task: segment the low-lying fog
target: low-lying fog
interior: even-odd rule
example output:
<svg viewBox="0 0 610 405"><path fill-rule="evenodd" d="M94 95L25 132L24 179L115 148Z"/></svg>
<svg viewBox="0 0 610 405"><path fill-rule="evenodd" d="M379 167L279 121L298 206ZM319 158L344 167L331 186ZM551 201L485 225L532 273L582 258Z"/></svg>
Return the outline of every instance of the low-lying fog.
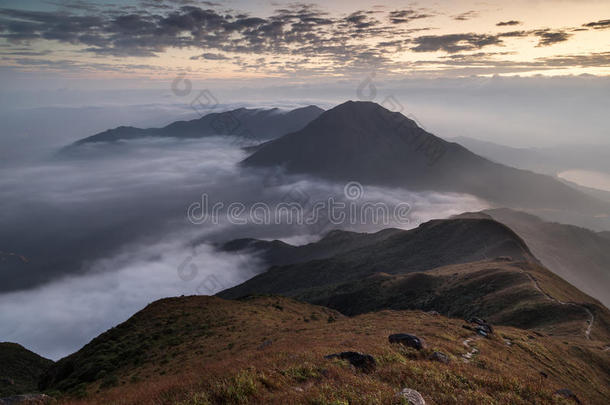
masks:
<svg viewBox="0 0 610 405"><path fill-rule="evenodd" d="M254 257L217 252L213 244L240 237L277 238L293 243L306 243L335 228L372 231L392 226L411 228L432 218L446 217L468 210L484 209L487 205L470 196L429 193L417 193L363 186L355 195L345 195L345 184L334 184L305 178L287 177L272 171L243 170L237 163L246 156L239 142L231 138L209 138L195 141L146 140L108 144L93 144L67 156L61 155L33 164L5 168L0 179L0 249L3 253L0 280L0 340L17 342L45 356L56 359L75 351L99 333L124 320L153 300L184 294L211 294L245 280L264 268ZM326 201L331 197L338 202L363 204L367 202L387 204L391 211L402 204L408 204L407 217L388 217L373 223L373 218L331 224L321 221L300 225L295 219L279 216L260 224L259 217L249 218L249 210L257 203L266 203L274 214L280 202L299 203L307 210L316 201ZM218 215L205 219L200 215L203 194L209 200L208 211L217 203L224 204ZM246 210L236 219L228 216L230 203L241 203ZM187 209L195 206L195 218L187 218Z"/></svg>

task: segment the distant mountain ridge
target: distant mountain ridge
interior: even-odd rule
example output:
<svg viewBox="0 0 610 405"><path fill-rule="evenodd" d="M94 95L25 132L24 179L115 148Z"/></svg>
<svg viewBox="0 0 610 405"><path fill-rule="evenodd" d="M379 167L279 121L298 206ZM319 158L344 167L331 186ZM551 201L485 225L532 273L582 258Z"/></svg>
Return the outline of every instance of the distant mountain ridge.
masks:
<svg viewBox="0 0 610 405"><path fill-rule="evenodd" d="M312 105L288 111L281 110L277 108L269 109L253 109L243 108L227 111L210 113L200 118L187 121L177 121L161 128L149 128L145 129L127 126L123 126L93 135L75 142L72 146L77 146L90 143L101 142L114 142L120 140L129 140L152 137L197 138L218 135L238 136L257 141L273 139L284 134L301 129L308 123L319 116L324 110Z"/></svg>
<svg viewBox="0 0 610 405"><path fill-rule="evenodd" d="M560 145L542 148L518 148L474 138L461 136L448 139L462 145L477 154L491 160L505 165L553 176L562 171L576 168L604 172L610 172L610 148L606 145Z"/></svg>
<svg viewBox="0 0 610 405"><path fill-rule="evenodd" d="M594 215L610 213L610 205L578 191L548 176L509 167L490 161L471 152L457 143L448 142L425 131L400 113L392 112L372 102L357 102L349 101L325 112L302 129L266 143L242 162L247 167L282 167L289 173L306 174L338 181L358 181L364 184L373 184L408 188L414 190L468 193L498 204L515 208L569 210Z"/></svg>

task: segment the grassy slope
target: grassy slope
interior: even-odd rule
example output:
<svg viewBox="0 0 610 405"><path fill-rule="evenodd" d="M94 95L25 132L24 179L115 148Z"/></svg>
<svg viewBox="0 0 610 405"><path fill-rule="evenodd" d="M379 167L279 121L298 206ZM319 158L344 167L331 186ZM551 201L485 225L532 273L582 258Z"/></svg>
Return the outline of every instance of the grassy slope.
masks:
<svg viewBox="0 0 610 405"><path fill-rule="evenodd" d="M433 220L408 231L401 231L381 240L325 259L300 262L290 265L272 267L267 271L256 276L241 284L218 293L221 298L237 298L250 294L268 293L294 296L302 291L318 287L323 287L347 281L358 280L376 273L402 274L407 273L420 272L451 264L466 263L501 256L509 256L518 261L537 262L523 241L505 225L490 219L460 219L456 220Z"/></svg>
<svg viewBox="0 0 610 405"><path fill-rule="evenodd" d="M212 403L303 403L307 404L396 403L395 393L406 386L418 390L429 404L487 403L492 404L569 404L552 393L557 389L568 387L585 403L602 404L610 394L610 352L603 352L600 342L564 340L509 327L498 327L492 339L476 338L472 332L462 328L462 321L415 311L384 311L351 317L345 317L331 310L279 297L260 297L237 301L228 301L212 297L183 297L157 301L124 323L97 338L79 352L61 361L54 369L56 380L49 379L51 389L64 388L83 399L63 399L63 404L164 404L197 405ZM324 355L347 350L361 351L374 355L378 362L378 369L370 374L361 374L344 361L324 359ZM420 352L389 344L386 336L398 332L412 332L425 340L428 348ZM452 362L448 365L427 360L432 350L439 350L450 355ZM462 344L469 337L480 352L468 363L460 356L471 349ZM96 369L99 376L88 382L80 382L81 371ZM549 375L546 379L541 376L541 370Z"/></svg>
<svg viewBox="0 0 610 405"><path fill-rule="evenodd" d="M572 338L585 338L585 331L592 313L595 317L590 337L595 340L610 341L610 312L597 301L578 290L540 265L533 263L490 260L479 262L446 266L424 272L394 275L379 273L363 279L300 291L296 297L305 301L333 308L349 316L384 309L402 310L407 309L435 310L446 316L465 318L476 316L484 317L494 323L538 330L550 334Z"/></svg>
<svg viewBox="0 0 610 405"><path fill-rule="evenodd" d="M19 394L26 392L36 392L38 380L43 373L53 364L53 361L42 357L32 352L17 344L13 343L4 342L0 344L0 397L4 397Z"/></svg>

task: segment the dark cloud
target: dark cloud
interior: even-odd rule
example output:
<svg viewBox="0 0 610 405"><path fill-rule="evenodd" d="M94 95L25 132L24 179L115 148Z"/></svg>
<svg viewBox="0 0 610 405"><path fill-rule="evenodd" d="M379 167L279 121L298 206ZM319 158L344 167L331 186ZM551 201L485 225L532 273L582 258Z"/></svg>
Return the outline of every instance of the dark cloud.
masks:
<svg viewBox="0 0 610 405"><path fill-rule="evenodd" d="M226 60L231 59L226 56L222 54L209 53L205 53L199 56L192 57L190 58L194 60L197 59L216 60Z"/></svg>
<svg viewBox="0 0 610 405"><path fill-rule="evenodd" d="M5 52L0 50L0 54L4 56L43 56L47 55L51 53L51 51L47 50L38 51L34 51L26 49L10 49L12 50Z"/></svg>
<svg viewBox="0 0 610 405"><path fill-rule="evenodd" d="M444 67L448 69L463 68L465 73L476 74L498 74L503 73L536 70L549 70L567 67L602 67L610 65L610 52L562 55L550 57L538 58L528 61L520 61L500 59L496 57L511 54L513 52L479 52L470 54L458 54L448 55L435 60L420 60L413 63L418 66L433 66L437 70Z"/></svg>
<svg viewBox="0 0 610 405"><path fill-rule="evenodd" d="M390 23L397 24L407 23L413 20L418 19L428 18L434 16L431 14L421 13L413 9L406 9L402 10L398 10L392 11L389 14Z"/></svg>
<svg viewBox="0 0 610 405"><path fill-rule="evenodd" d="M463 33L417 36L419 31L434 29L430 27L407 29L405 23L437 15L432 11L422 8L408 8L390 11L360 10L341 16L333 16L311 4L294 4L277 9L265 17L254 16L233 10L224 10L215 2L181 0L163 1L142 0L139 4L148 6L145 10L129 6L105 7L94 13L89 11L81 0L73 0L77 10L34 11L0 8L0 38L13 46L32 48L16 51L12 56L38 56L22 52L34 52L32 45L34 40L49 40L79 46L81 52L105 56L125 56L154 57L171 48L200 50L190 59L215 60L229 60L241 69L266 69L279 72L304 71L303 62L315 59L317 67L307 66L312 74L345 71L356 71L373 67L405 67L393 59L391 53L404 51L425 52L443 51L452 54L477 51L487 46L502 46L504 38L534 36L539 39L538 46L547 46L567 40L571 34L563 30L514 31L501 33ZM453 17L460 21L477 16L472 10ZM498 26L517 25L518 21L499 22ZM252 60L258 55L265 58L263 64ZM22 64L33 63L24 59L14 63ZM50 61L43 61L40 66L51 66Z"/></svg>
<svg viewBox="0 0 610 405"><path fill-rule="evenodd" d="M508 31L510 32L505 32L497 34L498 37L525 37L531 35L531 32L525 31Z"/></svg>
<svg viewBox="0 0 610 405"><path fill-rule="evenodd" d="M533 31L533 34L537 36L539 39L538 47L549 46L553 45L557 43L567 41L572 35L562 30L557 31L553 31L548 29Z"/></svg>
<svg viewBox="0 0 610 405"><path fill-rule="evenodd" d="M464 21L472 19L478 16L479 14L476 10L471 10L466 12L456 15L452 17L454 20L460 21Z"/></svg>
<svg viewBox="0 0 610 405"><path fill-rule="evenodd" d="M575 66L582 67L599 67L610 66L610 52L602 52L598 53L594 53L575 55L562 55L544 58L537 58L536 61L550 67L571 67Z"/></svg>
<svg viewBox="0 0 610 405"><path fill-rule="evenodd" d="M510 20L508 21L502 21L497 23L496 26L511 26L523 24L522 23L521 21L514 20Z"/></svg>
<svg viewBox="0 0 610 405"><path fill-rule="evenodd" d="M605 19L607 20L601 20L596 22L592 22L582 25L585 27L597 29L606 29L610 28L610 19Z"/></svg>
<svg viewBox="0 0 610 405"><path fill-rule="evenodd" d="M417 45L410 49L416 52L425 52L444 51L448 53L453 53L478 49L491 45L499 45L503 42L498 36L493 35L470 33L458 34L420 36L412 41Z"/></svg>

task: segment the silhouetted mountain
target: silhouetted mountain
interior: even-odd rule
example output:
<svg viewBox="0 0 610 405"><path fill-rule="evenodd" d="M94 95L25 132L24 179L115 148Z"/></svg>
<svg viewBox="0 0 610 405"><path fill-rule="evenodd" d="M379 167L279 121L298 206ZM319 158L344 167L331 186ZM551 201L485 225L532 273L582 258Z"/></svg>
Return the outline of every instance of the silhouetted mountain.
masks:
<svg viewBox="0 0 610 405"><path fill-rule="evenodd" d="M546 222L535 216L521 212L508 209L485 210L481 213L473 213L457 216L458 218L471 217L490 217L508 226L525 240L534 255L549 269L584 292L598 299L606 306L610 306L610 238L604 236L604 233L597 233L585 228L557 223Z"/></svg>
<svg viewBox="0 0 610 405"><path fill-rule="evenodd" d="M0 397L5 397L27 393L36 392L38 389L38 382L41 376L53 365L53 361L42 357L26 349L19 344L6 342L0 342Z"/></svg>
<svg viewBox="0 0 610 405"><path fill-rule="evenodd" d="M308 123L319 116L324 111L316 106L309 106L289 111L283 111L276 108L270 109L253 109L241 108L229 111L207 114L201 118L188 121L177 121L161 128L150 128L146 129L124 126L102 132L75 142L73 145L80 145L95 142L110 142L151 137L198 138L207 136L222 135L240 136L252 140L268 140L301 129Z"/></svg>
<svg viewBox="0 0 610 405"><path fill-rule="evenodd" d="M575 190L550 177L497 164L475 154L458 144L448 142L429 133L417 126L415 122L398 113L390 111L374 103L349 101L325 112L302 129L266 143L243 162L246 166L282 166L287 172L313 175L338 181L358 181L364 184L372 184L405 187L414 190L428 190L467 193L507 206L518 208L573 210L591 215L596 215L610 212L610 205Z"/></svg>

